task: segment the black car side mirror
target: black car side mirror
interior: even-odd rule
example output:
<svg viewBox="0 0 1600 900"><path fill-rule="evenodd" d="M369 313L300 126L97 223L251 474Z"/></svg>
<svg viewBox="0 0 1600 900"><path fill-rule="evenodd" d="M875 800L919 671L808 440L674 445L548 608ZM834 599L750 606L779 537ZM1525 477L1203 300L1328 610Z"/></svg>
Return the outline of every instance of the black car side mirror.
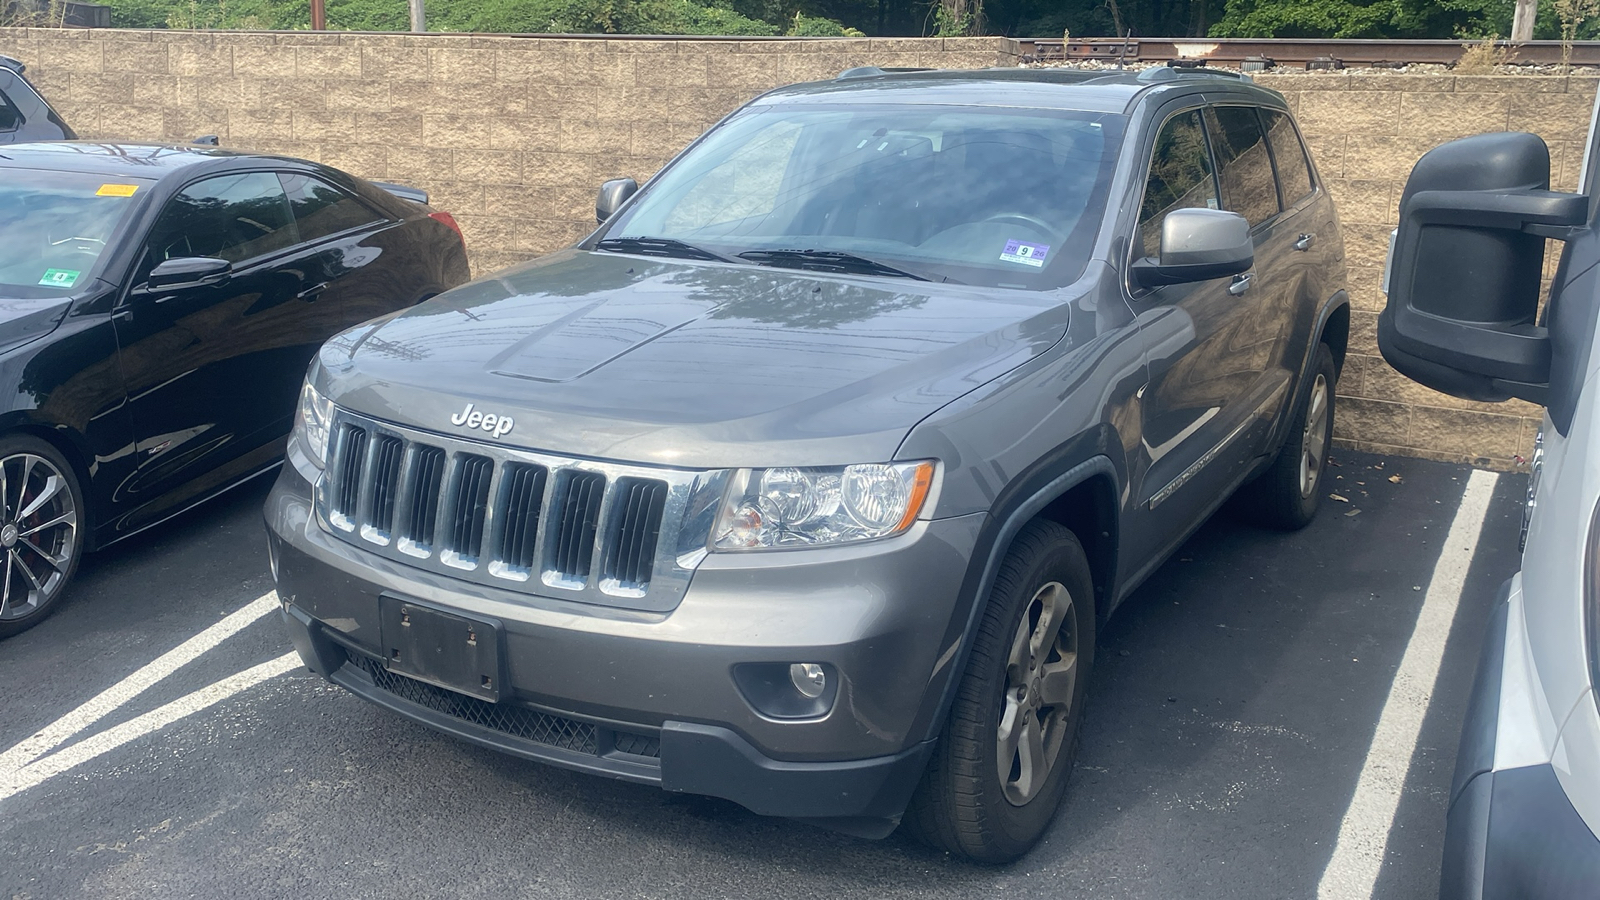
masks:
<svg viewBox="0 0 1600 900"><path fill-rule="evenodd" d="M1161 225L1160 257L1139 259L1131 268L1132 279L1138 286L1147 288L1217 279L1243 273L1254 265L1254 252L1248 219L1236 213L1202 208L1172 210L1164 218Z"/></svg>
<svg viewBox="0 0 1600 900"><path fill-rule="evenodd" d="M1415 165L1405 187L1385 281L1389 299L1378 321L1378 344L1385 359L1398 371L1429 387L1467 400L1494 401L1515 397L1544 404L1549 388L1552 346L1547 330L1536 323L1546 238L1564 239L1588 221L1588 197L1549 191L1550 161L1547 146L1538 136L1524 133L1493 133L1450 142L1429 152Z"/></svg>
<svg viewBox="0 0 1600 900"><path fill-rule="evenodd" d="M608 181L602 184L597 197L595 209L597 222L603 223L609 219L625 201L635 194L640 187L633 178L622 178Z"/></svg>
<svg viewBox="0 0 1600 900"><path fill-rule="evenodd" d="M232 274L231 262L223 259L204 257L185 257L165 260L153 268L148 277L148 287L152 290L175 290L217 284L227 280Z"/></svg>

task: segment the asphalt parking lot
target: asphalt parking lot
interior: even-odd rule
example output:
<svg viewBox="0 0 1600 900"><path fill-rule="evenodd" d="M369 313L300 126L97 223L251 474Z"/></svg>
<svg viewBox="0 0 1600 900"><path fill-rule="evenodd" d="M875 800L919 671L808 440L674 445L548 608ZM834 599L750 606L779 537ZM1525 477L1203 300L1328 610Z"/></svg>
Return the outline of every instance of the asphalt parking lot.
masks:
<svg viewBox="0 0 1600 900"><path fill-rule="evenodd" d="M446 739L353 698L279 659L289 649L274 615L235 614L235 633L177 655L180 667L153 682L147 666L270 592L260 510L268 485L259 482L85 562L74 594L50 621L0 645L0 898L553 897L1097 897L1314 897L1324 874L1371 778L1406 769L1370 753L1391 692L1414 632L1470 474L1463 467L1341 453L1330 486L1349 502L1327 502L1313 526L1293 536L1255 530L1219 515L1122 607L1104 631L1068 802L1044 843L1016 866L986 870L954 861L898 836L876 844L750 814L731 804L559 771ZM1495 480L1431 695L1409 698L1421 723L1380 862L1373 853L1374 897L1424 897L1435 892L1450 771L1484 621L1498 585L1515 570L1524 476ZM1336 883L1325 896L1353 895Z"/></svg>

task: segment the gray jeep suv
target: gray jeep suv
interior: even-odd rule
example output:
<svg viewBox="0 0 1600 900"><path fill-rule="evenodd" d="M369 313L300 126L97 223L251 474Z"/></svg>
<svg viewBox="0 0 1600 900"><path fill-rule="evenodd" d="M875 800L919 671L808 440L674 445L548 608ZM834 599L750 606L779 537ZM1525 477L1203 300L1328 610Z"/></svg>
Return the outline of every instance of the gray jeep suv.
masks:
<svg viewBox="0 0 1600 900"><path fill-rule="evenodd" d="M1338 222L1282 97L1243 78L1162 68L1140 74L1026 70L904 72L853 69L832 82L791 86L757 98L701 137L640 190L628 180L607 183L596 207L603 226L577 246L479 280L330 340L311 367L287 464L266 506L283 619L309 667L363 698L463 739L570 768L734 801L760 814L800 818L865 836L886 836L903 818L928 841L980 861L1022 855L1047 828L1066 788L1099 622L1239 487L1239 506L1276 527L1301 527L1316 511L1348 318Z"/></svg>

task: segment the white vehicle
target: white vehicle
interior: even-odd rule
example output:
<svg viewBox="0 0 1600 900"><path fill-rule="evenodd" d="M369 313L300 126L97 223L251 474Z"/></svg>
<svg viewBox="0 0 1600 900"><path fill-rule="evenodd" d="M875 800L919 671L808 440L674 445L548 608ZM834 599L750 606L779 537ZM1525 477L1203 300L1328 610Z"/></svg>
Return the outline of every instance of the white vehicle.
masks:
<svg viewBox="0 0 1600 900"><path fill-rule="evenodd" d="M1491 618L1459 751L1451 793L1440 898L1600 898L1600 597L1600 279L1600 230L1597 219L1595 126L1592 122L1579 194L1549 191L1549 152L1538 136L1513 133L1480 135L1441 146L1419 160L1406 186L1385 281L1390 296L1378 326L1382 354L1401 372L1437 390L1473 400L1527 399L1547 408L1532 468L1521 571L1504 586ZM1546 311L1536 318L1546 238L1565 242Z"/></svg>

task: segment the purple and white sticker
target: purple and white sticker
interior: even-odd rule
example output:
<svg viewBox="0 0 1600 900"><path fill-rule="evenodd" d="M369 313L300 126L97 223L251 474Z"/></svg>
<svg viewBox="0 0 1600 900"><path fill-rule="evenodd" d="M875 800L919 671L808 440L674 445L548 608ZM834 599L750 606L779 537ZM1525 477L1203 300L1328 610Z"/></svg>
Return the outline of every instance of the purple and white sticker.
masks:
<svg viewBox="0 0 1600 900"><path fill-rule="evenodd" d="M1018 263L1042 269L1050 246L1016 240L1008 240L1000 257L1002 261Z"/></svg>

